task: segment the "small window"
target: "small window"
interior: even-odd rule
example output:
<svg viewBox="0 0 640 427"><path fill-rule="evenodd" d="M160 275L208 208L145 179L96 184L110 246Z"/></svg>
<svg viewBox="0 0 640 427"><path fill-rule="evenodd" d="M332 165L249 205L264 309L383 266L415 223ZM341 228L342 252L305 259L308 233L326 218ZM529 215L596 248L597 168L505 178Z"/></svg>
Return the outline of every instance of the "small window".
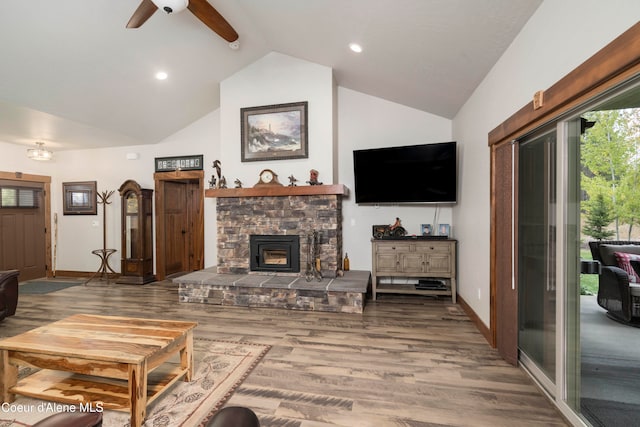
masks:
<svg viewBox="0 0 640 427"><path fill-rule="evenodd" d="M1 207L6 208L13 207L17 207L18 204L17 189L13 188L0 188L1 200Z"/></svg>
<svg viewBox="0 0 640 427"><path fill-rule="evenodd" d="M38 208L38 200L37 193L39 189L30 188L0 187L0 208Z"/></svg>

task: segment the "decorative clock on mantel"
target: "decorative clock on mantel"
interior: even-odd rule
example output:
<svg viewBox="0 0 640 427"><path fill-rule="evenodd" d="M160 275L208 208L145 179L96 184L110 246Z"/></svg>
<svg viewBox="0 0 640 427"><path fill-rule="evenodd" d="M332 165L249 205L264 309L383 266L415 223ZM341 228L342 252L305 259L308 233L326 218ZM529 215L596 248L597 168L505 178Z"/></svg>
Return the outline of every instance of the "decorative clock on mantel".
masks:
<svg viewBox="0 0 640 427"><path fill-rule="evenodd" d="M270 169L265 169L260 172L259 177L259 181L253 187L276 186L284 186L278 180L278 176L275 172Z"/></svg>

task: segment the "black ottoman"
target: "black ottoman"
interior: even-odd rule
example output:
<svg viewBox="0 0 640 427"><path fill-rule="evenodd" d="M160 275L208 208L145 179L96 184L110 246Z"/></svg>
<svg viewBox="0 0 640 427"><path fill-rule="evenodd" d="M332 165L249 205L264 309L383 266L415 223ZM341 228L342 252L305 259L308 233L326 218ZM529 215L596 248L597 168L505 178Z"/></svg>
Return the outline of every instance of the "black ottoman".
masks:
<svg viewBox="0 0 640 427"><path fill-rule="evenodd" d="M206 427L259 427L260 425L258 418L254 412L250 409L245 407L236 407L232 406L230 407L226 407L217 412L206 425Z"/></svg>
<svg viewBox="0 0 640 427"><path fill-rule="evenodd" d="M102 426L102 420L103 416L102 413L94 412L64 412L52 415L36 423L31 427L98 427Z"/></svg>

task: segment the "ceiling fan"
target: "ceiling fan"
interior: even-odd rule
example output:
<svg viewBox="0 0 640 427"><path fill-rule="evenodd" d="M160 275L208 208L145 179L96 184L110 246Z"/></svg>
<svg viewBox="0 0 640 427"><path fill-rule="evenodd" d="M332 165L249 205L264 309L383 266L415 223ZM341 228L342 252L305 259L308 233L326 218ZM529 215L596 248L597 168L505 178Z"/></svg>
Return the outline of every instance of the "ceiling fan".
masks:
<svg viewBox="0 0 640 427"><path fill-rule="evenodd" d="M159 7L168 14L179 12L187 8L208 27L230 43L235 42L238 38L238 34L217 10L206 0L142 0L142 1L132 16L126 26L128 28L138 28L152 16Z"/></svg>

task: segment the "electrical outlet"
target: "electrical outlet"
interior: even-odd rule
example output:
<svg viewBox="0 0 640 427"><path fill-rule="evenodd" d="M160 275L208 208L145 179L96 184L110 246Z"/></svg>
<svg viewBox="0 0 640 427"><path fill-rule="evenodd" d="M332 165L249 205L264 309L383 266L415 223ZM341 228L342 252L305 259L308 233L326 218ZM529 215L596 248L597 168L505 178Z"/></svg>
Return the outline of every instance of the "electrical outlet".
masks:
<svg viewBox="0 0 640 427"><path fill-rule="evenodd" d="M478 299L481 300L481 290L482 289L478 288Z"/></svg>

